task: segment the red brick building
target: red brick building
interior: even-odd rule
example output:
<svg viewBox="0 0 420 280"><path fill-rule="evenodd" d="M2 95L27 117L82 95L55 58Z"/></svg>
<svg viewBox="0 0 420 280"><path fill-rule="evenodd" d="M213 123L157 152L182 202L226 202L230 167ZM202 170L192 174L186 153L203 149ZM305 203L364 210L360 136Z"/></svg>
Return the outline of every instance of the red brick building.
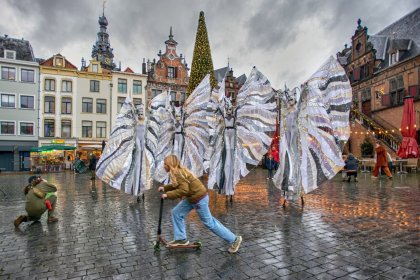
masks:
<svg viewBox="0 0 420 280"><path fill-rule="evenodd" d="M214 71L216 80L218 84L225 78L225 96L231 99L233 105L237 104L236 103L236 98L239 91L243 84L244 84L246 80L246 76L247 75L243 74L237 78L235 77L233 73L233 69L228 66L227 67L221 68Z"/></svg>
<svg viewBox="0 0 420 280"><path fill-rule="evenodd" d="M360 19L352 39L351 47L346 47L337 54L337 58L344 67L351 81L354 109L352 113L352 132L349 142L349 151L357 155L361 156L360 145L366 136L382 140L388 147L390 151L396 151L402 138L399 129L402 118L404 97L413 95L415 102L415 108L417 112L417 122L416 127L420 127L419 113L420 109L420 7L374 35L369 35L367 27L362 26Z"/></svg>
<svg viewBox="0 0 420 280"><path fill-rule="evenodd" d="M176 48L178 44L173 38L172 31L172 26L170 29L169 39L165 41L166 48L165 52L159 51L158 56L159 58L157 62L154 58L153 61L148 60L146 64L145 58L143 61L142 70L143 74L148 74L148 79L146 89L146 106L150 102L152 98L166 90L171 90L171 97L173 102L178 102L182 104L185 100L189 80L188 71L188 66L182 54L178 55L176 51Z"/></svg>

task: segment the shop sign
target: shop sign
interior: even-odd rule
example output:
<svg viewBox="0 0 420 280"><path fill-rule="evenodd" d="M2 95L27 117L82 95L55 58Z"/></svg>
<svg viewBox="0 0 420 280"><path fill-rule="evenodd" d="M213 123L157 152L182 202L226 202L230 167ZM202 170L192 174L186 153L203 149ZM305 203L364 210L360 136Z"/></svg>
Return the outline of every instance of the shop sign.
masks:
<svg viewBox="0 0 420 280"><path fill-rule="evenodd" d="M55 144L65 144L65 140L63 139L54 139L50 141L52 142L50 143Z"/></svg>

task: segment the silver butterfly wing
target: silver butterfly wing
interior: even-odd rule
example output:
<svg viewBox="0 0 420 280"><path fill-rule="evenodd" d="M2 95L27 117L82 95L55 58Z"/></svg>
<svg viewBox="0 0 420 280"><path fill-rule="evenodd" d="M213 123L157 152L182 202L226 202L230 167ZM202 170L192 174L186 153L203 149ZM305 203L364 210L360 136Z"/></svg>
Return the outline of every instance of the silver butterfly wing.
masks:
<svg viewBox="0 0 420 280"><path fill-rule="evenodd" d="M248 164L256 166L267 152L270 147L272 140L272 135L276 127L276 110L275 93L266 77L254 67L245 83L240 90L237 97L236 122L236 135L234 161L234 166L233 185L235 186L240 179L249 173Z"/></svg>
<svg viewBox="0 0 420 280"><path fill-rule="evenodd" d="M300 167L302 188L307 193L315 189L324 182L332 178L341 170L344 165L342 158L342 151L338 141L347 141L350 135L349 117L352 95L350 83L342 66L331 56L307 82L304 86L303 93L303 98L298 118L300 135L301 157Z"/></svg>
<svg viewBox="0 0 420 280"><path fill-rule="evenodd" d="M216 186L220 188L224 186L219 186L223 170L222 165L222 158L224 143L223 134L225 127L223 115L225 114L224 109L225 80L223 78L219 90L213 89L210 100L207 107L207 120L209 128L209 143L205 158L206 158L205 164L205 168L208 169L208 188L212 189Z"/></svg>
<svg viewBox="0 0 420 280"><path fill-rule="evenodd" d="M165 181L168 177L167 173L164 169L164 159L172 153L175 130L175 126L170 107L168 93L165 91L152 99L149 105L149 115L147 124L146 143L146 153L150 166L150 172L153 179L161 183Z"/></svg>
<svg viewBox="0 0 420 280"><path fill-rule="evenodd" d="M97 164L96 170L96 174L100 179L108 184L112 187L130 194L135 194L133 187L133 175L135 164L134 154L135 152L135 146L136 128L137 122L135 112L131 101L128 97L124 103L119 114L118 114L115 125L111 132L110 137Z"/></svg>
<svg viewBox="0 0 420 280"><path fill-rule="evenodd" d="M201 177L204 172L204 163L206 151L209 145L209 126L207 120L208 111L207 110L207 105L210 98L211 88L210 79L210 75L206 75L205 77L187 99L184 105L185 114L183 127L184 137L184 145L182 159L182 165L189 169L197 177Z"/></svg>

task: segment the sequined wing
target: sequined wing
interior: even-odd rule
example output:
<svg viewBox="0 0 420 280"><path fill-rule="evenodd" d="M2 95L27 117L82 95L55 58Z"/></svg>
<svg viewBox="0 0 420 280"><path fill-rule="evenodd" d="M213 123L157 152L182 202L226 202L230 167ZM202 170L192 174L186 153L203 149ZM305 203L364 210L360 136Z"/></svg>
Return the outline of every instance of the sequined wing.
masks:
<svg viewBox="0 0 420 280"><path fill-rule="evenodd" d="M220 89L213 89L210 100L207 107L207 120L209 128L209 144L205 156L205 168L208 169L208 188L212 189L216 186L219 188L224 187L218 185L220 181L223 170L222 169L222 157L224 144L223 137L223 133L225 128L223 114L224 116L224 90L225 80L223 79Z"/></svg>
<svg viewBox="0 0 420 280"><path fill-rule="evenodd" d="M113 128L107 143L97 164L96 170L96 174L100 179L108 184L112 187L130 194L134 194L133 185L133 175L135 164L134 156L135 150L136 125L137 123L134 108L129 98L127 98L124 103L116 119L116 123Z"/></svg>
<svg viewBox="0 0 420 280"><path fill-rule="evenodd" d="M302 95L298 117L299 139L301 155L300 156L300 162L301 184L306 194L315 189L325 181L330 179L335 176L344 165L342 158L342 152L338 140L346 141L349 136L349 115L351 99L351 89L349 81L344 70L332 56L305 84L302 89Z"/></svg>
<svg viewBox="0 0 420 280"><path fill-rule="evenodd" d="M149 107L149 115L147 123L146 144L146 153L150 166L150 173L154 180L162 183L169 177L163 167L163 162L166 156L170 155L172 151L175 131L175 126L169 104L169 97L167 92L163 92L151 100Z"/></svg>
<svg viewBox="0 0 420 280"><path fill-rule="evenodd" d="M204 166L205 154L209 144L209 126L207 120L208 111L207 110L207 105L209 101L211 92L210 75L206 75L205 77L197 87L191 94L186 101L184 105L184 111L185 109L183 132L184 130L184 146L182 158L182 165L188 168L195 176L200 177L204 174Z"/></svg>
<svg viewBox="0 0 420 280"><path fill-rule="evenodd" d="M266 77L254 67L245 83L240 90L237 97L236 120L236 134L234 162L234 186L243 177L247 175L250 171L247 165L251 165L256 166L270 147L276 124L276 110L275 93Z"/></svg>

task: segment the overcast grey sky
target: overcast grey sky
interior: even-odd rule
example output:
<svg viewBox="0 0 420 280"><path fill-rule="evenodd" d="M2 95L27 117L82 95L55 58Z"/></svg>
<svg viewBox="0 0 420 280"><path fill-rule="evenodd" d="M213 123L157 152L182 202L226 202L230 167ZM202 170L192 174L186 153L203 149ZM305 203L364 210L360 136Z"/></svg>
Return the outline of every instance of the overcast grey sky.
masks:
<svg viewBox="0 0 420 280"><path fill-rule="evenodd" d="M173 27L174 38L178 43L178 52L185 55L190 66L191 64L199 13L202 9L205 14L214 67L219 68L226 66L228 56L236 76L244 73L248 75L253 65L257 66L268 78L275 88L283 87L285 82L291 87L298 85L307 79L330 55L334 56L347 43L349 44L356 27L358 18L362 18L362 24L367 26L370 34L374 34L419 6L417 0L374 0L364 1L330 0L321 1L307 0L296 1L290 0L166 0L106 0L105 14L109 22L108 31L114 52L116 65L121 60L123 70L128 66L137 72L141 71L142 58L157 58L158 51L165 48L164 41L168 38L170 25ZM59 52L79 68L81 57L89 58L99 29L98 17L102 12L102 0L0 0L0 34L7 34L11 37L28 39L31 43L36 57L47 58Z"/></svg>

